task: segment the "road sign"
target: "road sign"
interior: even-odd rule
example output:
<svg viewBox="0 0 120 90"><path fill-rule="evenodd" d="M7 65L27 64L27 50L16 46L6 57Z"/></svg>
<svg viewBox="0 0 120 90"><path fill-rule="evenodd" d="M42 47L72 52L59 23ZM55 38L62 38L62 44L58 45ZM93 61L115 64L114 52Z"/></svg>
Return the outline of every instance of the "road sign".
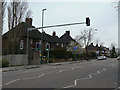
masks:
<svg viewBox="0 0 120 90"><path fill-rule="evenodd" d="M72 48L75 50L78 48L76 47Z"/></svg>

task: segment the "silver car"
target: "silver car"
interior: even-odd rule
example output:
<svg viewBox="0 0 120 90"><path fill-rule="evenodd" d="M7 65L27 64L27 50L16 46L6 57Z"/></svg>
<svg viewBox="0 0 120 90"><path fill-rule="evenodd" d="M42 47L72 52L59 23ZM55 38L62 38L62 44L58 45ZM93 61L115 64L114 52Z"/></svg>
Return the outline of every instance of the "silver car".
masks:
<svg viewBox="0 0 120 90"><path fill-rule="evenodd" d="M120 60L120 56L119 57L118 55L117 60Z"/></svg>
<svg viewBox="0 0 120 90"><path fill-rule="evenodd" d="M106 60L106 56L98 56L97 59L100 60Z"/></svg>

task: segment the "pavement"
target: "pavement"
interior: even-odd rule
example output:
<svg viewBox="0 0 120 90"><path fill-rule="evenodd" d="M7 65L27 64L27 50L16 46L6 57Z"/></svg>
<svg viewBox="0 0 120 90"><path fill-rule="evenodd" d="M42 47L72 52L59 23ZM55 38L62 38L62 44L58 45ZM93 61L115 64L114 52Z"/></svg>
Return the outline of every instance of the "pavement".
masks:
<svg viewBox="0 0 120 90"><path fill-rule="evenodd" d="M96 60L86 61L78 62L80 61L74 62L56 63L43 65L43 68L26 69L13 71L7 72L3 72L2 75L3 75L2 78L3 79L2 86L4 88L38 88L42 90L45 88L56 88L53 90L59 90L69 88L107 88L105 90L108 88L112 88L110 89L112 90L119 87L118 84L120 81L118 77L118 60L114 59L109 59L109 58L106 60L102 60L98 61ZM54 89L50 89L52 90Z"/></svg>
<svg viewBox="0 0 120 90"><path fill-rule="evenodd" d="M52 66L56 66L69 63L82 62L86 61L84 60L80 60L82 61L74 61L66 62L52 63L43 64L37 65L30 65L22 66L10 67L0 68L0 71L5 72L10 71L21 70L28 69L41 68L41 69L44 68Z"/></svg>

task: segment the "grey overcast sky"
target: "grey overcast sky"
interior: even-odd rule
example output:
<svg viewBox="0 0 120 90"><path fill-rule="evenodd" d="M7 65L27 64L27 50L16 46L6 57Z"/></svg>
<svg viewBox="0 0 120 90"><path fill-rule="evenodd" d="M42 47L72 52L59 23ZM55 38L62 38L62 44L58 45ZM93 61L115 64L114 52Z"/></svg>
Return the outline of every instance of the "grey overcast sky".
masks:
<svg viewBox="0 0 120 90"><path fill-rule="evenodd" d="M69 30L70 31L70 35L74 38L78 35L79 35L82 30L90 28L97 29L97 30L94 37L94 42L96 38L100 40L100 42L104 43L104 46L110 47L111 43L115 42L118 47L118 13L116 8L115 8L117 5L117 3L113 2L116 0L91 0L91 3L90 0L66 0L66 3L64 0L57 2L54 0L49 0L49 3L48 0L30 0L28 3L30 8L32 11L33 25L36 27L41 27L42 9L45 8L47 9L44 14L44 26L49 25L64 24L78 22L85 22L86 17L89 16L91 21L91 25L92 26L88 27L84 24L71 26L59 27L54 28L44 29L45 32L51 35L53 31L56 31L56 33L58 36L59 37L65 33L65 31ZM6 28L5 31L3 32L6 32Z"/></svg>
<svg viewBox="0 0 120 90"><path fill-rule="evenodd" d="M33 13L32 18L33 16L33 25L36 27L41 27L42 9L45 8L47 9L44 14L44 26L49 25L61 24L68 23L81 22L85 22L86 17L89 16L91 20L91 25L92 26L88 27L84 24L72 26L58 27L54 28L44 29L46 33L47 33L51 35L54 30L58 36L59 37L64 34L66 30L69 30L72 37L75 38L75 36L80 34L81 30L87 29L90 28L97 29L97 30L94 37L94 42L96 38L100 40L100 42L104 43L105 46L110 47L111 43L113 42L117 44L118 44L118 13L116 8L115 7L117 4L113 2L29 2L29 6L31 9Z"/></svg>

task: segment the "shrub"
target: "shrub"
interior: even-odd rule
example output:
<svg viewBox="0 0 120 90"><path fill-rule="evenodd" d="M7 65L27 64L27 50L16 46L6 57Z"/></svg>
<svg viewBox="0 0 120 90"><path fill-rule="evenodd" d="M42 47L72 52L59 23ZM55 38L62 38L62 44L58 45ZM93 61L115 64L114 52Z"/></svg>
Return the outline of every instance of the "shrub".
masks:
<svg viewBox="0 0 120 90"><path fill-rule="evenodd" d="M2 67L8 67L9 65L9 64L8 60L2 60Z"/></svg>
<svg viewBox="0 0 120 90"><path fill-rule="evenodd" d="M59 59L64 59L73 58L74 56L72 53L72 52L64 50L51 50L50 53L50 58ZM47 56L47 52L45 51L44 50L44 55Z"/></svg>

